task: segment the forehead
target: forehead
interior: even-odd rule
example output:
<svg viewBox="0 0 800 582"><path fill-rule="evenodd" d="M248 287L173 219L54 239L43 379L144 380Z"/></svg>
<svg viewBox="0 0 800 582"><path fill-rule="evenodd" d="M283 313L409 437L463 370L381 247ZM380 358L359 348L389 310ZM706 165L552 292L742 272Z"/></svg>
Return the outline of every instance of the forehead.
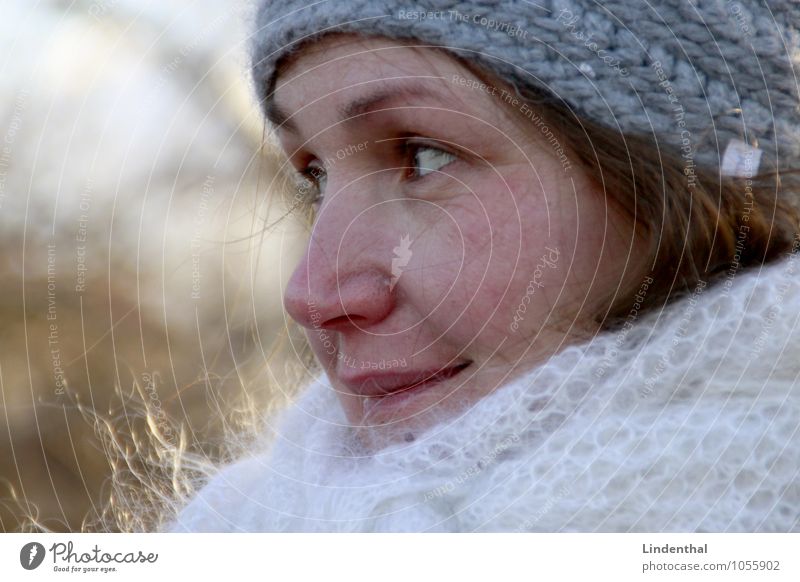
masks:
<svg viewBox="0 0 800 582"><path fill-rule="evenodd" d="M474 83L465 86L464 79L474 79L475 75L453 57L429 47L416 47L410 43L380 38L364 38L353 35L331 35L318 42L307 46L280 69L273 98L267 103L267 116L277 127L291 131L295 125L289 117L302 110L347 118L366 112L371 101L378 97L384 98L377 105L388 105L388 101L402 101L457 110L487 113L489 97L488 91L472 90Z"/></svg>
<svg viewBox="0 0 800 582"><path fill-rule="evenodd" d="M278 70L277 87L290 80L294 83L301 81L315 80L317 85L332 89L379 76L427 74L436 76L461 68L456 60L442 51L414 42L375 37L364 37L348 34L331 34L306 45Z"/></svg>

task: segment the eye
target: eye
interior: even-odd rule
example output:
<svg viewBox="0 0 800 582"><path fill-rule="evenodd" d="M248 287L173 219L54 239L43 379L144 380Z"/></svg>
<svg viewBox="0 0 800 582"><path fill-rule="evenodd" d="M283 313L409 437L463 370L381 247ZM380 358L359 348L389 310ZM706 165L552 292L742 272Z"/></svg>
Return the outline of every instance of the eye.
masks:
<svg viewBox="0 0 800 582"><path fill-rule="evenodd" d="M439 171L445 166L458 159L455 155L439 148L424 144L419 144L411 142L405 144L409 153L410 167L410 172L413 178L422 178L429 174Z"/></svg>
<svg viewBox="0 0 800 582"><path fill-rule="evenodd" d="M297 172L297 195L300 199L300 203L313 206L316 210L322 201L327 179L327 174L323 167L316 165L309 165Z"/></svg>

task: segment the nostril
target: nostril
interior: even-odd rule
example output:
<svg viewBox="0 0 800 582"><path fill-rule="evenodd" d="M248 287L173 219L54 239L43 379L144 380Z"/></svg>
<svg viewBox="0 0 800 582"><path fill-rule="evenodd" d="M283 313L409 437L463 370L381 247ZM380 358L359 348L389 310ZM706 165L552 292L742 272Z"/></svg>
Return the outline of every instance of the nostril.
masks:
<svg viewBox="0 0 800 582"><path fill-rule="evenodd" d="M385 283L386 277L382 270L371 268L361 268L355 273L337 272L327 269L306 269L304 265L295 271L284 294L284 305L290 316L303 326L309 329L328 328L342 331L367 328L381 321L391 313L395 304L395 295Z"/></svg>

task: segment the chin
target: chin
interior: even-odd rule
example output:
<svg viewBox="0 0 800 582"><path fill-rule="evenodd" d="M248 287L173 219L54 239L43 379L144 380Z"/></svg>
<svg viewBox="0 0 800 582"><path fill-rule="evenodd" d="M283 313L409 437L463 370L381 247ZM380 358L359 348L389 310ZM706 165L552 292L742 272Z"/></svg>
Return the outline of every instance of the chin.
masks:
<svg viewBox="0 0 800 582"><path fill-rule="evenodd" d="M375 450L396 444L411 443L421 437L424 432L440 423L446 423L449 418L473 404L478 397L471 388L471 381L463 379L452 379L380 397L360 397L360 410L353 415L348 415L355 429L359 441L369 450Z"/></svg>

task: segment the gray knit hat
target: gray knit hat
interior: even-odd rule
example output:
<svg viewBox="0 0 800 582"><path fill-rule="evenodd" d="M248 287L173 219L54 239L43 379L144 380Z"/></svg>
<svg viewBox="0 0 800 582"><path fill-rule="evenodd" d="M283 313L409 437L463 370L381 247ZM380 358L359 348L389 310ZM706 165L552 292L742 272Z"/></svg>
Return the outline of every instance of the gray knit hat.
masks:
<svg viewBox="0 0 800 582"><path fill-rule="evenodd" d="M514 85L534 85L548 90L585 117L622 132L655 134L660 146L684 158L684 173L691 178L695 164L718 168L728 175L752 175L760 160L796 167L800 156L800 0L605 0L510 0L401 2L388 0L263 0L258 11L253 50L253 76L260 99L265 100L274 90L276 66L281 58L331 32L350 32L400 39L418 39L420 44L441 46L484 67Z"/></svg>

